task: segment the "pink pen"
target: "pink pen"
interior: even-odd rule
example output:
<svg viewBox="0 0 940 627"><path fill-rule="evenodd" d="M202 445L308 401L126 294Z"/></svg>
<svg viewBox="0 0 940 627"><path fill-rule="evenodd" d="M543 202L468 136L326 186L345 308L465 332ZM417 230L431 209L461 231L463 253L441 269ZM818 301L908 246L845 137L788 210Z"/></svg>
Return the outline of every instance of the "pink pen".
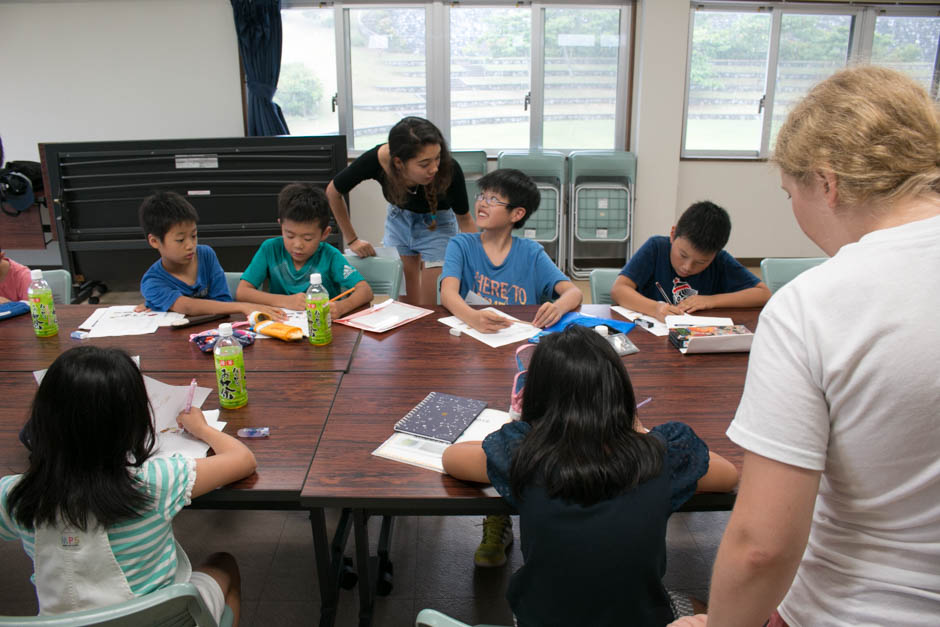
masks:
<svg viewBox="0 0 940 627"><path fill-rule="evenodd" d="M191 381L184 413L190 411L192 407L192 403L197 386L197 382L194 377Z"/></svg>
<svg viewBox="0 0 940 627"><path fill-rule="evenodd" d="M637 404L636 407L638 409L643 406L652 401L652 397L649 397Z"/></svg>

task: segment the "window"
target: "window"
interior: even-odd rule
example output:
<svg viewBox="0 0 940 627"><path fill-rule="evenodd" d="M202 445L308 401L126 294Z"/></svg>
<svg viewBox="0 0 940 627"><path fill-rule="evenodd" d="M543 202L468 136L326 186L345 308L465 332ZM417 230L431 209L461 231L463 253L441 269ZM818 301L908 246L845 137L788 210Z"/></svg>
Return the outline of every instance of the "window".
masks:
<svg viewBox="0 0 940 627"><path fill-rule="evenodd" d="M627 91L629 63L631 7L613 0L597 0L588 6L574 2L556 2L549 6L504 0L446 2L435 0L400 5L352 0L341 3L284 2L282 72L276 97L294 134L345 133L350 151L363 151L385 140L392 125L406 115L424 116L439 126L455 150L550 149L625 148L630 106Z"/></svg>
<svg viewBox="0 0 940 627"><path fill-rule="evenodd" d="M777 132L794 104L815 84L853 60L886 64L908 72L937 96L936 83L940 17L931 16L929 10L860 8L842 5L815 7L773 4L743 8L740 4L695 2L692 11L682 157L718 157L763 158L771 153Z"/></svg>

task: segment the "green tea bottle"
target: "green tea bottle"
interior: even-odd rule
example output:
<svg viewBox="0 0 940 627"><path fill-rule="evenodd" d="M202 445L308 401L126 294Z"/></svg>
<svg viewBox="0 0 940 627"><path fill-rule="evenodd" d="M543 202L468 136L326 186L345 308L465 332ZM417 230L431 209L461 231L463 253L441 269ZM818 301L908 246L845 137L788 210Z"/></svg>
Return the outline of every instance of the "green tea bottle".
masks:
<svg viewBox="0 0 940 627"><path fill-rule="evenodd" d="M310 343L316 346L328 345L332 341L331 320L329 298L327 291L323 286L320 273L312 273L310 277L310 286L306 293L306 308Z"/></svg>
<svg viewBox="0 0 940 627"><path fill-rule="evenodd" d="M219 401L222 408L229 409L236 409L246 405L248 398L243 354L241 344L233 335L231 323L222 323L219 327L219 337L213 349L218 386Z"/></svg>
<svg viewBox="0 0 940 627"><path fill-rule="evenodd" d="M32 281L28 287L27 294L34 330L37 337L50 337L58 334L58 327L52 291L49 285L43 278L42 270L31 270L31 277Z"/></svg>

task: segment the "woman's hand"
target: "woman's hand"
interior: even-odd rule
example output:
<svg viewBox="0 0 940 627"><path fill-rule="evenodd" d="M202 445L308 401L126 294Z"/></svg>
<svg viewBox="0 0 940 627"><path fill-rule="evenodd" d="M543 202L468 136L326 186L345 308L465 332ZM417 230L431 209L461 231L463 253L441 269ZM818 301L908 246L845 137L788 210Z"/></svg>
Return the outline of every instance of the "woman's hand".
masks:
<svg viewBox="0 0 940 627"><path fill-rule="evenodd" d="M371 243L360 238L357 238L347 245L357 256L362 257L376 256L376 252Z"/></svg>

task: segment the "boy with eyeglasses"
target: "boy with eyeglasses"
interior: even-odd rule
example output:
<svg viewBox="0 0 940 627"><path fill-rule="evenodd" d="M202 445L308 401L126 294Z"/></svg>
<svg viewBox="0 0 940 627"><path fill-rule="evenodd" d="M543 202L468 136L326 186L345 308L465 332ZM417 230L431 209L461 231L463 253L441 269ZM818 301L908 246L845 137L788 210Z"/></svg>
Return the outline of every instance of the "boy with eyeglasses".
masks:
<svg viewBox="0 0 940 627"><path fill-rule="evenodd" d="M582 294L554 264L538 242L512 236L512 230L521 228L540 203L540 194L534 182L523 172L513 169L500 169L481 177L477 182L481 192L477 197L475 207L480 233L466 233L455 235L447 245L441 284L441 303L452 313L476 330L486 333L496 332L510 324L507 319L494 313L471 308L465 300L471 291L493 305L540 305L532 323L539 327L552 326L563 314L581 305ZM477 298L471 297L471 302L482 302Z"/></svg>
<svg viewBox="0 0 940 627"><path fill-rule="evenodd" d="M485 175L477 181L480 191L475 204L476 222L482 233L458 233L449 242L446 250L440 290L442 303L448 310L473 328L485 333L496 332L510 324L509 320L493 312L471 308L465 300L470 292L494 305L540 305L532 322L537 327L552 326L562 315L581 305L582 294L555 265L538 242L513 236L511 230L521 228L540 203L540 193L531 178L517 169L500 169ZM483 538L474 555L475 565L482 567L499 567L506 563L506 552L513 542L512 524L509 515L489 515L483 521Z"/></svg>

